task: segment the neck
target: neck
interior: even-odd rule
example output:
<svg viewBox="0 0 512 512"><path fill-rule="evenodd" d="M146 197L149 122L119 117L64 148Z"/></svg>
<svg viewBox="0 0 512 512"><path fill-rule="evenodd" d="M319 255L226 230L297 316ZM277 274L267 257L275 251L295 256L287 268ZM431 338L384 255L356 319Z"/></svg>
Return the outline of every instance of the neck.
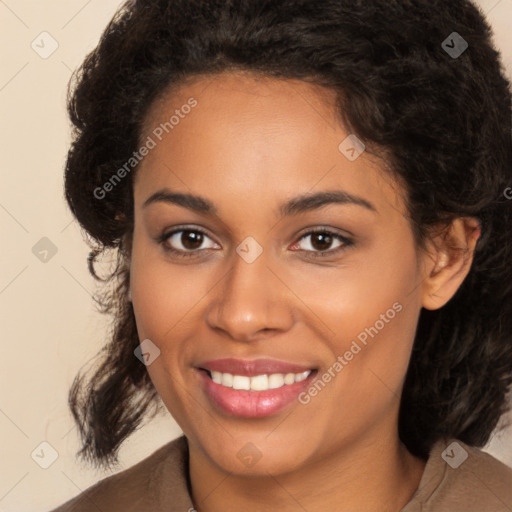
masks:
<svg viewBox="0 0 512 512"><path fill-rule="evenodd" d="M192 496L197 512L227 512L241 510L252 512L277 509L283 512L295 512L302 509L311 512L339 511L344 512L397 512L408 503L417 488L425 467L425 462L409 453L397 436L384 436L362 439L343 446L329 455L289 473L255 477L236 475L225 472L194 447L190 447L190 476L192 487Z"/></svg>

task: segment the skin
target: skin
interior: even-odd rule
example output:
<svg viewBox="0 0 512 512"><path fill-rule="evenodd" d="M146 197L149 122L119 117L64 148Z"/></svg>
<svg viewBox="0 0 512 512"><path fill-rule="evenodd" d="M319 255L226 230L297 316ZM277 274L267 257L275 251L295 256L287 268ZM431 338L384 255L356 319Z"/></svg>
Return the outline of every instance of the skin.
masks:
<svg viewBox="0 0 512 512"><path fill-rule="evenodd" d="M349 134L334 117L334 93L305 82L264 78L238 72L198 78L156 101L148 112L141 141L193 96L199 103L141 161L134 184L134 227L131 260L131 291L139 338L152 340L162 353L147 369L162 400L187 437L190 449L190 480L195 508L200 512L295 510L398 511L410 500L419 483L426 462L411 455L398 438L397 427L400 398L420 310L441 308L454 294L469 270L479 230L474 219L456 219L443 239L439 234L423 252L416 246L404 206L402 187L386 173L384 163L366 151L350 162L337 147ZM259 419L236 418L215 408L204 393L193 364L203 360L230 357L250 359L273 358L317 368L321 377L366 327L372 326L397 301L403 308L306 406L296 401L277 414ZM293 196L340 189L373 203L376 212L355 204L332 204L281 219L275 210ZM217 207L217 215L199 213L179 205L162 202L142 206L151 195L162 189L204 196ZM183 245L182 233L160 244L158 237L182 224L207 231L202 243ZM333 253L342 244L335 238L323 246L316 236L300 236L323 226L354 241L337 254ZM253 263L247 263L235 250L248 235L254 238L264 251ZM249 468L236 454L250 441L262 458ZM195 254L186 259L165 253L164 244ZM448 241L466 249L460 253L450 254ZM315 259L308 254L328 249L333 254Z"/></svg>

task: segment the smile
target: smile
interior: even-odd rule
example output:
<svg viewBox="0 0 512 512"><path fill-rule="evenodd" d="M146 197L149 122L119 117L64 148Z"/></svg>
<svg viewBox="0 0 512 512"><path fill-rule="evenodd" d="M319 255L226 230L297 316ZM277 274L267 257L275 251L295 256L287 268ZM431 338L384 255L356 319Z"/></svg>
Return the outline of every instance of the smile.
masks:
<svg viewBox="0 0 512 512"><path fill-rule="evenodd" d="M294 403L298 403L297 399L300 393L307 389L317 374L319 370L304 365L269 359L244 360L228 358L200 362L195 368L195 373L199 380L200 388L210 406L219 414L244 418L262 418L280 413L286 408Z"/></svg>
<svg viewBox="0 0 512 512"><path fill-rule="evenodd" d="M212 371L210 377L216 383L228 388L239 390L264 391L272 389L276 389L299 382L304 381L311 373L311 369L300 373L289 373L285 374L279 373L269 374L271 375L263 374L250 377L242 375L236 375L229 373L224 373L217 371Z"/></svg>

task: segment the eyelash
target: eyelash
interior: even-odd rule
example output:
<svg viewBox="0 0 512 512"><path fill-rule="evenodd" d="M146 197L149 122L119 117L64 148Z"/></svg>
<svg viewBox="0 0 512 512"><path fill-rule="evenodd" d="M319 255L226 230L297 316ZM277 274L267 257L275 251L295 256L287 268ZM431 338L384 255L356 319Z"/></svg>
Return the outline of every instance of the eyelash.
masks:
<svg viewBox="0 0 512 512"><path fill-rule="evenodd" d="M327 235L342 242L342 245L333 250L318 251L302 250L302 252L306 252L310 258L324 258L330 256L336 255L354 244L353 241L346 237L323 228L315 230L312 230L302 234L294 244L311 235L322 234ZM200 250L183 251L169 247L166 243L169 238L177 233L188 231L195 233L200 233L210 238L206 232L199 228L180 227L181 228L166 232L159 236L156 241L161 245L166 253L182 258L187 258L194 257Z"/></svg>

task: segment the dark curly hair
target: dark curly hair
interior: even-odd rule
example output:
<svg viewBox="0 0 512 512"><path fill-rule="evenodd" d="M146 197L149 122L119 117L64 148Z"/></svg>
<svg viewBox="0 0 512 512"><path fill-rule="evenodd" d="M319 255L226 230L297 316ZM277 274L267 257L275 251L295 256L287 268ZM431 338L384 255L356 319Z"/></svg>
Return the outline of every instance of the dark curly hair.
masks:
<svg viewBox="0 0 512 512"><path fill-rule="evenodd" d="M482 228L471 270L451 300L439 310L422 309L401 399L398 435L411 453L426 459L432 444L445 435L480 448L487 442L508 406L507 393L512 382L512 203L505 192L512 184L511 91L498 53L493 46L491 30L478 8L466 0L147 0L126 1L107 26L96 49L89 54L70 82L68 109L74 130L65 170L65 194L71 210L87 234L90 247L89 270L102 283L97 298L101 311L111 315L112 331L94 372L80 372L70 389L69 402L83 442L79 455L100 466L115 463L121 443L140 425L154 405L153 415L163 407L146 369L134 355L138 340L133 309L128 298L130 249L133 226L133 169L103 198L96 192L127 162L138 147L146 115L156 98L191 79L237 70L280 79L297 79L324 86L336 93L340 120L382 158L406 189L408 213L418 246L423 247L436 226L445 226L456 217L477 217ZM94 270L99 257L113 250L115 267L103 278ZM453 32L457 32L469 46L460 56L451 55L443 41L454 47Z"/></svg>

